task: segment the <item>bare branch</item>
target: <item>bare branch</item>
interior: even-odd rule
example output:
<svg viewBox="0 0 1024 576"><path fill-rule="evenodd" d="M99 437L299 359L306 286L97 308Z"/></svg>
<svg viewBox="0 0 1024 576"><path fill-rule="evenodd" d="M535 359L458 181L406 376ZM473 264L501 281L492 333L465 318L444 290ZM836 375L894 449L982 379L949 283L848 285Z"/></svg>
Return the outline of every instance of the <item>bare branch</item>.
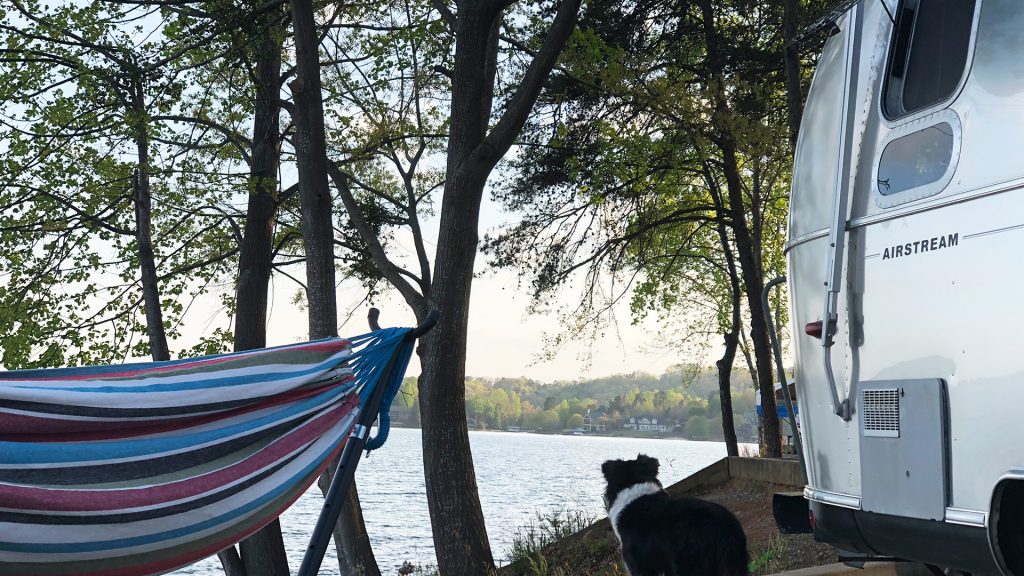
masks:
<svg viewBox="0 0 1024 576"><path fill-rule="evenodd" d="M453 33L456 29L457 25L457 17L448 6L445 0L431 0L431 3L441 16L444 21L448 24L449 31Z"/></svg>
<svg viewBox="0 0 1024 576"><path fill-rule="evenodd" d="M371 228L354 198L348 185L347 178L334 161L328 161L328 172L337 189L353 225L369 248L373 259L377 267L385 278L402 294L408 304L416 310L425 310L427 294L418 292L415 287L404 278L400 268L389 259L383 247ZM429 280L420 279L421 286Z"/></svg>
<svg viewBox="0 0 1024 576"><path fill-rule="evenodd" d="M226 126L208 119L181 115L154 115L151 120L158 121L164 121L188 123L195 124L213 129L222 134L239 152L246 163L251 163L251 158L248 151L252 147L252 142L248 138Z"/></svg>
<svg viewBox="0 0 1024 576"><path fill-rule="evenodd" d="M519 86L511 99L505 112L491 131L472 154L489 171L507 151L521 132L540 93L543 82L554 66L568 38L576 24L581 0L561 0L555 19L549 30L542 47L527 69Z"/></svg>

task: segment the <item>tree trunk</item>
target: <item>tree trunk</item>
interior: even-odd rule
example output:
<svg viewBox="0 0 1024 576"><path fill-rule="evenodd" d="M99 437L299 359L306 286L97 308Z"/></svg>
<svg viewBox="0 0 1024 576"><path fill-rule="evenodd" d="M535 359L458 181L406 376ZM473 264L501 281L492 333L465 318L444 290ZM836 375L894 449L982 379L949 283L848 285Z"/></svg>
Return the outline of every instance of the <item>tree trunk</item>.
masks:
<svg viewBox="0 0 1024 576"><path fill-rule="evenodd" d="M275 520L247 539L242 541L239 546L241 559L247 574L251 576L289 576L289 571L279 519Z"/></svg>
<svg viewBox="0 0 1024 576"><path fill-rule="evenodd" d="M419 381L422 443L426 490L439 573L444 575L481 576L493 571L494 565L479 498L467 427L465 401L465 369L469 303L478 238L478 219L486 175L471 174L472 154L484 139L491 110L492 83L483 82L492 70L490 44L497 39L491 33L501 12L489 2L459 4L452 96L451 122L447 161L447 174L442 203L432 288L434 303L442 313L438 324L420 343L422 373Z"/></svg>
<svg viewBox="0 0 1024 576"><path fill-rule="evenodd" d="M465 369L469 306L473 267L476 254L478 214L484 183L457 178L447 182L443 201L433 284L432 288L436 306L442 311L440 322L420 343L422 373L419 381L422 443L427 498L440 574L482 576L493 570L493 561L480 504L466 418L465 395Z"/></svg>
<svg viewBox="0 0 1024 576"><path fill-rule="evenodd" d="M332 199L328 181L326 146L319 62L319 44L311 0L291 0L295 44L297 77L290 84L295 102L294 120L296 125L295 144L303 237L306 257L309 334L314 339L337 336L337 310L335 288L334 237ZM338 559L342 574L357 576L379 576L380 572L369 543L360 507L356 485L353 483L334 531Z"/></svg>
<svg viewBox="0 0 1024 576"><path fill-rule="evenodd" d="M754 239L748 224L742 179L739 167L737 144L731 132L728 118L732 115L725 90L725 79L723 59L718 43L718 36L712 2L705 0L701 5L708 64L708 80L712 88L715 110L712 122L718 133L713 138L722 155L722 168L726 181L728 200L737 255L744 284L751 321L750 335L753 346L762 406L762 427L765 445L765 455L772 457L781 457L781 442L779 422L775 400L771 346L760 298L764 283L762 265L759 256L761 251Z"/></svg>
<svg viewBox="0 0 1024 576"><path fill-rule="evenodd" d="M761 394L762 416L761 422L764 436L765 454L770 457L781 457L781 445L780 428L774 390L772 355L766 320L760 300L764 282L761 263L755 256L759 251L752 243L746 221L740 177L734 144L728 137L722 142L723 166L727 182L739 263L745 287L751 324L750 336L753 347L759 389Z"/></svg>
<svg viewBox="0 0 1024 576"><path fill-rule="evenodd" d="M454 576L483 576L492 572L494 565L480 505L466 419L465 394L465 366L469 303L478 238L479 212L485 183L491 171L519 134L576 21L580 0L562 0L543 46L528 67L501 118L488 133L494 89L498 35L505 0L465 0L459 4L457 21L451 24L456 38L446 172L433 277L421 283L422 295L394 272L394 266L365 226L340 174L333 176L356 226L373 253L376 266L403 295L421 322L432 307L441 312L439 324L419 342L422 372L418 383L426 490L439 573Z"/></svg>
<svg viewBox="0 0 1024 576"><path fill-rule="evenodd" d="M801 81L799 46L795 43L798 12L798 0L783 0L784 11L783 22L784 64L787 101L787 108L791 146L795 149L801 121L803 104Z"/></svg>
<svg viewBox="0 0 1024 576"><path fill-rule="evenodd" d="M147 329L150 351L153 359L159 361L170 359L169 351L163 321L152 236L152 203L150 186L149 143L148 127L145 118L145 109L144 91L141 80L137 77L133 83L132 101L137 124L136 128L137 166L132 179L136 222L136 235Z"/></svg>
<svg viewBox="0 0 1024 576"><path fill-rule="evenodd" d="M726 217L720 193L713 186L713 179L708 178L709 186L714 190L711 194L717 210L717 231L726 261L730 284L731 325L729 331L723 334L725 347L723 355L716 363L718 374L719 389L721 405L723 434L729 456L739 456L738 444L732 407L731 390L731 374L739 341L739 334L742 329L741 306L741 288L724 218Z"/></svg>
<svg viewBox="0 0 1024 576"><path fill-rule="evenodd" d="M540 51L535 55L499 121L487 132L494 88L496 46L502 11L508 2L493 0L460 1L459 5L456 38L446 175L432 285L432 304L442 312L438 325L421 341L420 409L426 489L439 572L444 575L483 576L493 571L494 565L479 499L466 419L465 394L465 368L469 305L478 237L479 213L484 187L490 172L518 136L550 71L575 25L580 0L562 0Z"/></svg>
<svg viewBox="0 0 1024 576"><path fill-rule="evenodd" d="M289 84L295 101L293 117L296 127L294 142L297 166L302 228L306 258L309 331L311 338L321 338L336 335L337 313L336 307L333 244L332 199L328 183L324 120L319 65L319 46L311 0L291 0L296 56L297 77Z"/></svg>
<svg viewBox="0 0 1024 576"><path fill-rule="evenodd" d="M280 164L280 119L281 57L280 30L274 23L280 15L275 9L260 18L267 30L256 50L254 117L250 172L250 188L245 226L239 256L239 270L236 288L236 309L234 351L240 351L265 347L269 281L272 273L273 239L278 183L277 176ZM218 554L227 576L236 576L289 573L279 524L275 522L241 543L241 556L232 548Z"/></svg>
<svg viewBox="0 0 1024 576"><path fill-rule="evenodd" d="M727 456L739 456L738 441L736 433L731 398L731 373L735 358L738 341L738 331L734 330L723 334L725 346L724 354L716 363L721 402L722 424L724 440L727 446Z"/></svg>
<svg viewBox="0 0 1024 576"><path fill-rule="evenodd" d="M345 498L339 518L333 529L335 548L341 574L348 576L381 576L369 539L363 518L356 484L354 480ZM339 463L337 459L318 480L318 486L322 493L326 496Z"/></svg>
<svg viewBox="0 0 1024 576"><path fill-rule="evenodd" d="M741 330L740 335L740 342L739 349L744 358L747 370L751 378L754 389L759 389L757 374L751 354L747 333Z"/></svg>
<svg viewBox="0 0 1024 576"><path fill-rule="evenodd" d="M221 563L225 576L246 576L246 569L236 548L232 546L222 551L218 552L217 556Z"/></svg>
<svg viewBox="0 0 1024 576"><path fill-rule="evenodd" d="M236 288L235 351L265 347L269 283L272 271L274 228L278 187L281 136L280 132L281 44L279 39L280 27L274 24L280 16L277 9L261 17L266 31L257 49L255 77L255 103L248 203L244 233L240 249L238 278Z"/></svg>

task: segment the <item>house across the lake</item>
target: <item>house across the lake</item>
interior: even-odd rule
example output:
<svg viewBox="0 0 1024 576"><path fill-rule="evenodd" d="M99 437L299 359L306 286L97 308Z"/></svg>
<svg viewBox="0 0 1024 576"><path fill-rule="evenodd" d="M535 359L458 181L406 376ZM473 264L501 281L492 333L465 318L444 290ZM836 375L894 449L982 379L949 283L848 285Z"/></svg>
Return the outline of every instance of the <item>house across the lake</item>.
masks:
<svg viewBox="0 0 1024 576"><path fill-rule="evenodd" d="M675 426L664 422L659 423L658 418L649 418L645 417L639 418L632 417L623 422L623 429L628 429L643 432L648 432L663 433L672 431Z"/></svg>

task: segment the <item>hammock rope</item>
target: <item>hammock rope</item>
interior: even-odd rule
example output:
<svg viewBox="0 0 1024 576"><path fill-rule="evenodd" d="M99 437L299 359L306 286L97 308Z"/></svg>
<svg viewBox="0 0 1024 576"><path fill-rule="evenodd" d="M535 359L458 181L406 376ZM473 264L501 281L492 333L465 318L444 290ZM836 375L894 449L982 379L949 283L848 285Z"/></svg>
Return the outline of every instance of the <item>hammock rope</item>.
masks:
<svg viewBox="0 0 1024 576"><path fill-rule="evenodd" d="M294 345L192 359L111 366L0 372L0 576L137 576L166 573L224 549L270 523L303 493L354 437L361 448L364 430L378 417L380 430L369 448L379 448L388 436L386 412L400 387L417 334L406 328L389 328L349 339L329 339Z"/></svg>
<svg viewBox="0 0 1024 576"><path fill-rule="evenodd" d="M382 384L386 386L377 415L378 426L376 435L368 438L364 448L368 452L381 448L387 440L390 430L390 410L394 399L397 395L403 382L405 370L391 370L389 375L385 375L385 380ZM352 356L352 365L360 374L364 373L356 368L366 364L370 367L366 373L374 373L380 370L384 370L389 358L389 346L385 346L363 349ZM391 345L405 338L409 330L389 328L373 332L365 336L376 335L382 332L387 332L380 335L381 341ZM407 366L411 358L413 346L407 346L400 349L396 361L398 366ZM365 405L368 400L370 389L366 389L365 393L360 393L360 401ZM353 342L360 341L358 336Z"/></svg>

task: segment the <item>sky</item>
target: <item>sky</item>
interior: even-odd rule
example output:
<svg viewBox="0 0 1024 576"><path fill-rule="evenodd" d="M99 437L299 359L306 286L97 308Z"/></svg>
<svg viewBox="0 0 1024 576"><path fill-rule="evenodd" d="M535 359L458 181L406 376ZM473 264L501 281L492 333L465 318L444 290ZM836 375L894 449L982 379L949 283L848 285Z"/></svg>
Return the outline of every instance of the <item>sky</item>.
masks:
<svg viewBox="0 0 1024 576"><path fill-rule="evenodd" d="M516 279L512 273L475 279L472 292L466 372L468 376L497 378L522 376L546 382L584 378L639 371L659 374L669 366L683 360L673 353L656 350L656 326L635 327L629 324L628 310L620 314L619 331L612 330L589 348L591 357L589 363L580 357L587 354L588 346L578 342L562 350L551 360L538 359L544 348L542 340L546 333L555 333L560 327L554 316L527 315L528 298L516 290ZM269 320L268 345L288 343L305 339L306 318L304 313L275 299L275 307ZM356 335L367 331L366 314L370 305L361 303L357 289L343 290L339 291L339 307L341 311L354 310L352 318L338 330L343 335ZM381 311L381 326L409 326L415 323L413 315L396 294L374 303ZM410 375L418 374L420 368L414 363L409 370Z"/></svg>
<svg viewBox="0 0 1024 576"><path fill-rule="evenodd" d="M519 287L515 271L489 271L485 254L477 256L477 277L473 282L470 312L466 376L494 378L522 376L544 382L565 381L641 371L658 375L674 364L694 360L677 351L666 350L658 334L660 327L656 320L650 320L634 327L626 302L614 310L617 322L606 330L604 336L592 343L572 342L550 359L542 358L545 335L559 334L560 322L554 314L528 314L529 295ZM306 313L292 302L299 286L281 275L275 275L272 281L271 308L268 315L268 346L298 342L307 339L308 325ZM366 315L371 303L364 302L364 293L357 283L342 283L338 290L339 332L342 336L363 334L368 330ZM182 345L224 321L213 296L196 305L183 334ZM380 325L385 326L412 326L416 319L399 295L392 291L371 304L381 310ZM487 198L481 210L481 233L491 230L515 217ZM424 223L426 237L436 237L436 219ZM561 304L571 304L574 292L566 291L561 297ZM416 356L407 373L414 376L420 372ZM427 242L427 249L432 258L435 244ZM302 269L292 271L301 275Z"/></svg>
<svg viewBox="0 0 1024 576"><path fill-rule="evenodd" d="M550 359L542 359L545 335L557 335L561 328L557 316L528 314L529 294L519 286L515 270L493 271L488 268L486 254L477 254L470 312L466 375L473 377L526 377L544 382L567 381L640 371L659 375L672 365L696 360L678 351L666 350L658 336L660 327L656 320L649 320L638 326L633 326L627 302L623 302L614 310L617 321L594 343L572 342ZM337 291L340 335L358 335L368 331L366 315L371 304L381 310L380 326L413 326L415 317L397 292L392 291L370 304L364 301L365 293L356 282L342 284ZM299 286L281 275L272 277L271 308L268 315L268 347L307 340L308 322L305 312L292 303ZM518 219L518 215L506 211L492 199L489 188L485 190L480 215L480 236ZM421 222L426 248L432 261L439 218L435 215ZM414 254L411 234L396 232L395 248L409 255ZM211 324L192 320L184 333L186 341ZM553 307L571 305L576 292L567 289ZM211 297L209 307L198 315L212 319L218 314ZM282 181L292 181L296 176L290 166L283 168ZM418 358L414 355L408 374L419 375ZM489 179L492 184L504 176L500 164ZM302 278L305 269L296 266L289 272ZM431 159L439 168L443 159ZM514 146L508 156L518 153Z"/></svg>

